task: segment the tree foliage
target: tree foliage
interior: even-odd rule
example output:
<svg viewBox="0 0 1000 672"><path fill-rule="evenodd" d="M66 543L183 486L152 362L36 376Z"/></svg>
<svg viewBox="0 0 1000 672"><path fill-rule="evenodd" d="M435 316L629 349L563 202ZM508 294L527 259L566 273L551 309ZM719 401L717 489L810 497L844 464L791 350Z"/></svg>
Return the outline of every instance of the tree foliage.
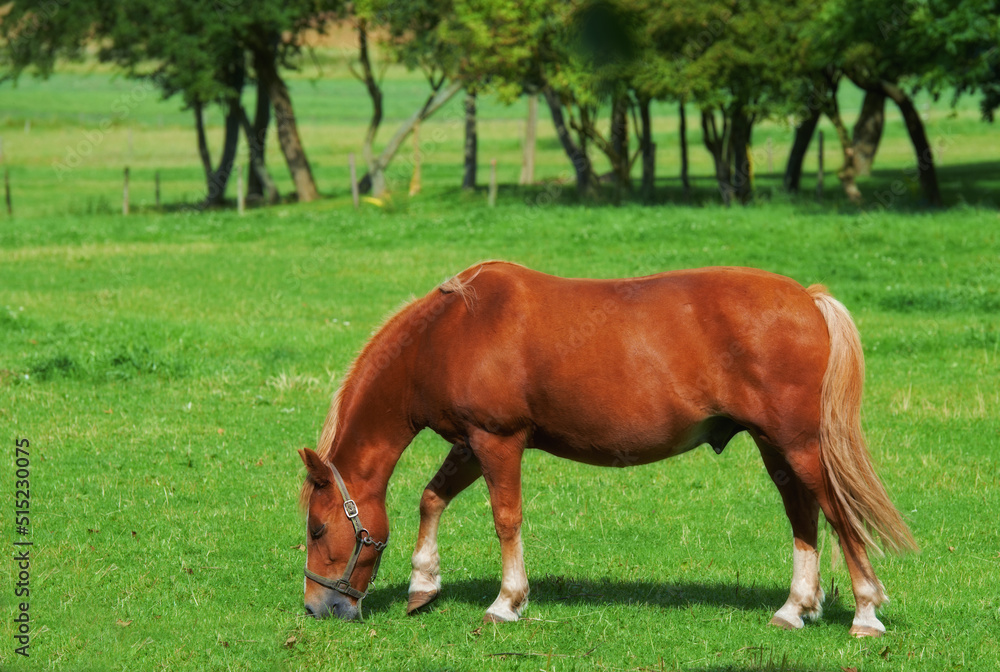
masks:
<svg viewBox="0 0 1000 672"><path fill-rule="evenodd" d="M193 110L210 197L224 192L240 128L250 142L255 188L277 195L264 166L263 141L273 110L281 146L301 201L318 196L282 73L300 58L299 37L306 28L322 30L332 19L350 19L359 33L358 74L373 100L373 115L362 149L368 168L362 187L384 188L387 167L409 132L461 89L511 102L526 93L543 95L583 195L601 191L592 156L596 150L608 160L618 196L630 189L633 162L642 155L644 195L652 196L655 167L649 104L655 100L698 106L703 143L712 156L723 201L750 199L753 172L749 157L755 125L764 119L793 119L798 125L789 169L789 188L798 183L795 170L821 114L831 118L845 156L839 174L850 197L860 199L853 176L870 168L880 136L883 102L891 99L902 113L917 155L918 177L930 204L939 202L932 150L911 98L920 89L939 95L981 94L983 116L991 121L1000 101L1000 0L825 0L817 3L794 0L462 0L359 0L349 3L338 0L224 0L209 5L195 0L73 0L12 0L0 22L6 59L0 82L28 71L46 77L61 58L75 58L96 45L98 58L115 64L129 76L153 80L165 97L178 96ZM374 145L382 118L383 91L374 61L375 41L383 58L424 74L429 85L426 100L376 154ZM845 76L867 92L861 118L852 137L841 119L836 91ZM225 142L217 167L213 167L204 138L203 108L220 105L226 117ZM256 82L259 99L252 122L241 104L243 87ZM630 149L631 127L638 138L639 152Z"/></svg>

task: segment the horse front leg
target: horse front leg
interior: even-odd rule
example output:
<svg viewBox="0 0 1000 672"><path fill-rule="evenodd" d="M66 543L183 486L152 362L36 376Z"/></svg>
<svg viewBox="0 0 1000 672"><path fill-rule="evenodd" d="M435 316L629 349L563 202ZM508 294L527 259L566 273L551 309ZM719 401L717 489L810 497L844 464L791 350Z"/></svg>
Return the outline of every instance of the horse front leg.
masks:
<svg viewBox="0 0 1000 672"><path fill-rule="evenodd" d="M453 499L482 475L479 463L472 451L462 443L455 443L434 477L425 488L420 501L420 520L416 545L411 561L412 569L408 595L407 614L412 614L430 603L439 595L441 587L440 560L437 544L437 535L439 523L444 510Z"/></svg>
<svg viewBox="0 0 1000 672"><path fill-rule="evenodd" d="M487 610L483 620L488 623L517 621L528 602L529 587L523 557L523 547L521 537L522 509L521 484L521 461L526 441L526 433L520 432L512 436L501 436L478 430L470 433L470 445L478 458L489 490L496 532L500 541L502 564L502 577L499 595Z"/></svg>

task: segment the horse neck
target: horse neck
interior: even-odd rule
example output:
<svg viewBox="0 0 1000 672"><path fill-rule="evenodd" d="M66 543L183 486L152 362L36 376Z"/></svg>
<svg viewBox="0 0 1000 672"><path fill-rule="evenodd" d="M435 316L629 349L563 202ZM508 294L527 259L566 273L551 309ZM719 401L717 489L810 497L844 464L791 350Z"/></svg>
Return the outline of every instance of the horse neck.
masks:
<svg viewBox="0 0 1000 672"><path fill-rule="evenodd" d="M364 350L348 375L341 392L336 433L331 452L333 464L358 492L357 497L367 496L383 502L388 481L399 458L419 430L412 425L410 404L413 398L411 375L415 348L397 347L399 320L395 319L388 323Z"/></svg>
<svg viewBox="0 0 1000 672"><path fill-rule="evenodd" d="M391 413L386 413L387 397L379 397L379 403L367 404L360 398L343 410L348 411L338 431L340 440L336 441L332 461L344 478L353 486L351 492L357 499L365 495L381 500L384 496L387 484L397 461L416 433L410 428L406 414L401 408L397 413L396 404L390 402Z"/></svg>

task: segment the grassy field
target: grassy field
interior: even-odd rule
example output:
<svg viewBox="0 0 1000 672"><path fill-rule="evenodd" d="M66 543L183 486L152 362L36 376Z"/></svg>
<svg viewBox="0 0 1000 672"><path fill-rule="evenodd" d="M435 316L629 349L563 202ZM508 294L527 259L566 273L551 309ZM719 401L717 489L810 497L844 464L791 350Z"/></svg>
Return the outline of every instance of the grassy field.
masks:
<svg viewBox="0 0 1000 672"><path fill-rule="evenodd" d="M1 485L9 503L15 491L14 438L31 442L31 659L14 655L17 570L12 559L0 563L0 670L596 669L621 670L990 670L1000 656L1000 460L1000 389L1000 219L995 208L998 168L994 127L979 123L971 101L952 116L941 103L928 108L932 140L946 147L940 171L950 209L921 213L918 195L907 193L885 211L847 207L829 176L826 202L791 201L773 191L774 176L760 175L761 202L729 210L714 205L707 156L691 129L700 205L583 207L560 187L515 188L522 110L484 102L483 155L501 157L501 199L488 209L483 194L459 194L460 129L454 116L437 120L443 134L425 164L425 192L412 199L397 194L386 208L350 209L344 152L357 150L366 112L361 86L334 72L294 83L308 149L326 200L247 212L196 212L200 181L188 114L149 95L107 133L82 164L59 181L52 166L99 124L135 85L97 70L0 91L0 128L15 191L15 219L0 218L0 412L9 456ZM668 462L626 470L602 470L531 453L524 459L525 549L533 601L519 624L486 627L480 621L499 586L499 552L484 484L478 482L446 512L440 536L445 593L431 612L411 619L403 614L419 495L448 449L442 440L424 432L404 454L388 491L393 538L361 623L315 622L301 611L304 526L295 501L304 471L294 450L314 443L332 393L355 353L388 312L478 259L502 257L565 276L613 277L712 264L752 265L827 286L855 312L868 358L865 422L880 473L923 548L922 554L875 560L893 602L881 611L888 633L877 641L848 638L854 604L844 566L830 567L832 535L824 531L822 577L828 596L824 620L792 634L766 626L787 595L791 569L790 534L778 497L749 439L739 438L719 457L705 447ZM899 117L893 117L875 176L860 186L884 189L912 163ZM658 109L662 199L672 199L675 118ZM568 167L543 116L539 160L541 178L558 179ZM396 73L388 79L402 117L419 96L419 81ZM138 216L119 216L120 171L127 161L133 168ZM754 137L759 146L771 134L779 172L791 134L770 123ZM152 209L151 174L170 174L166 211ZM8 559L18 538L9 505L2 540ZM287 194L290 183L273 146L270 167Z"/></svg>

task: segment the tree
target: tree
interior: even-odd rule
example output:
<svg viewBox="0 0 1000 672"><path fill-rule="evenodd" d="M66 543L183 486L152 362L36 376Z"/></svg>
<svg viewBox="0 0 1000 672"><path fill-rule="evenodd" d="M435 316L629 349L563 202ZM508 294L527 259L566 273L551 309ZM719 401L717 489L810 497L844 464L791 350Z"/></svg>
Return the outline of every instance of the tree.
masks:
<svg viewBox="0 0 1000 672"><path fill-rule="evenodd" d="M830 66L842 72L860 88L874 96L869 109L877 114L879 96L884 96L893 101L900 110L916 154L918 182L928 203L937 207L941 202L932 149L922 121L911 96L934 68L933 62L946 47L948 40L930 26L936 20L926 3L916 0L906 0L890 5L874 0L828 0L813 25L818 53ZM874 125L867 137L869 146L875 138L878 124L865 119L860 136L865 137L864 129ZM864 153L874 155L873 149Z"/></svg>
<svg viewBox="0 0 1000 672"><path fill-rule="evenodd" d="M794 108L794 95L804 71L801 61L800 31L809 14L809 8L803 3L789 3L776 0L713 0L698 2L694 0L665 4L649 1L641 7L642 24L653 47L653 57L641 59L645 65L636 76L639 89L652 98L694 103L700 108L703 143L713 158L717 183L724 203L749 201L752 191L751 166L749 156L754 125L762 118L790 113Z"/></svg>
<svg viewBox="0 0 1000 672"><path fill-rule="evenodd" d="M840 113L839 101L837 96L843 73L830 66L824 66L819 62L814 62L811 70L807 70L800 75L797 89L793 89L792 99L800 105L795 113L799 121L785 174L784 187L790 192L798 192L802 162L819 120L825 115L833 125L843 153L843 164L837 175L848 198L855 203L861 203L861 193L856 184L856 173L853 142Z"/></svg>
<svg viewBox="0 0 1000 672"><path fill-rule="evenodd" d="M313 19L318 6L310 1L253 3L236 11L226 7L211 7L195 0L133 0L123 4L90 0L74 3L73 11L50 11L47 0L16 0L2 25L12 66L9 75L15 77L32 65L38 74L48 76L58 57L78 57L85 46L96 44L99 59L117 64L129 77L148 79L156 83L165 98L180 94L186 107L193 111L199 151L206 177L206 206L221 203L233 167L240 130L244 131L251 149L252 181L274 201L278 196L264 164L263 143L270 117L264 101L275 108L280 141L301 201L316 198L316 189L298 137L291 101L277 68L299 52L293 37L282 41L281 35L293 36ZM204 110L213 103L222 106L225 116L224 145L217 167L213 168L204 126ZM251 125L240 99L248 75L248 52L258 85L258 105Z"/></svg>
<svg viewBox="0 0 1000 672"><path fill-rule="evenodd" d="M1000 107L1000 11L1000 0L950 0L928 4L927 8L932 17L925 23L935 42L944 43L944 50L932 59L931 66L921 83L937 96L948 90L954 91L953 105L961 95L976 92L982 93L981 110L984 119L993 122L996 108Z"/></svg>
<svg viewBox="0 0 1000 672"><path fill-rule="evenodd" d="M413 129L444 106L463 86L458 66L459 50L445 36L449 22L453 21L451 3L415 2L400 4L392 0L369 0L357 4L354 8L359 34L359 59L362 69L360 77L365 83L373 103L373 117L364 141L363 153L368 169L358 184L362 192L372 191L377 197L388 189L387 169L395 155ZM368 45L369 31L376 28L385 36L382 46L393 60L403 64L410 69L423 71L430 88L426 101L407 120L402 123L380 153L376 157L373 147L382 117L382 91L374 74Z"/></svg>
<svg viewBox="0 0 1000 672"><path fill-rule="evenodd" d="M313 17L305 12L306 7L297 7L294 3L277 6L266 3L262 5L252 4L257 13L251 15L245 28L240 35L241 41L250 52L259 87L267 95L274 110L279 142L295 187L299 201L304 202L315 200L319 195L308 159L300 138L292 100L288 87L280 73L279 66L288 66L290 57L298 53L298 45L292 40L283 40L282 34L290 30L290 35L296 35L302 27L310 23ZM300 15L295 9L304 10Z"/></svg>

